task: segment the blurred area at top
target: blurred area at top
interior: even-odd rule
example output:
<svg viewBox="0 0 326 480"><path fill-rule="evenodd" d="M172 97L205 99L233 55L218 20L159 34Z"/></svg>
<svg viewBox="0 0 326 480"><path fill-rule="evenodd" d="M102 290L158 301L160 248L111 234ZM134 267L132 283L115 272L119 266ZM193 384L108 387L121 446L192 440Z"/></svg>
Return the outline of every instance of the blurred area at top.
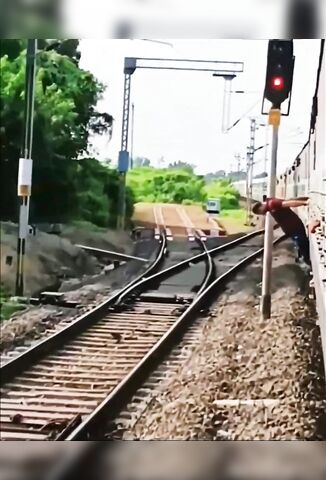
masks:
<svg viewBox="0 0 326 480"><path fill-rule="evenodd" d="M321 0L167 0L0 0L0 38L58 38L62 37L77 38L201 38L213 38L325 38L325 1Z"/></svg>

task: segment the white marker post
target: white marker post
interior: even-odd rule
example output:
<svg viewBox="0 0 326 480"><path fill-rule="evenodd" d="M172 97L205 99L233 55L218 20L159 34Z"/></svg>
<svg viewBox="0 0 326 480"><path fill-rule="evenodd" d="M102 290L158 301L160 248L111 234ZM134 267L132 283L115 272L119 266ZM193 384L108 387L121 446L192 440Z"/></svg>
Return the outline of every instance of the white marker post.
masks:
<svg viewBox="0 0 326 480"><path fill-rule="evenodd" d="M22 157L19 162L17 193L20 202L18 235L17 248L16 292L16 295L23 295L24 291L24 259L26 244L26 240L28 233L29 209L32 180L32 163L31 155L32 151L33 129L34 100L35 82L35 75L37 39L29 39L27 45L26 69L25 92L25 122L23 152Z"/></svg>
<svg viewBox="0 0 326 480"><path fill-rule="evenodd" d="M262 289L261 304L261 315L262 319L269 319L271 316L271 287L272 265L273 235L273 224L271 214L267 211L265 226L264 246L263 267ZM269 115L269 125L273 125L272 151L269 181L267 195L269 198L275 196L276 186L277 151L278 149L278 136L281 114L280 109L271 108Z"/></svg>

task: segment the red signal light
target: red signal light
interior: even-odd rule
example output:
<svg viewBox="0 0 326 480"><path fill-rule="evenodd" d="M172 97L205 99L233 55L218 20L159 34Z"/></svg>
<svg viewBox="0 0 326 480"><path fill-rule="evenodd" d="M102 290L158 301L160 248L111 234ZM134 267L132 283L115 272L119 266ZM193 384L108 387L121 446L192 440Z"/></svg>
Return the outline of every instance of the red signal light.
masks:
<svg viewBox="0 0 326 480"><path fill-rule="evenodd" d="M282 90L284 87L284 81L283 77L277 76L275 77L273 77L271 82L272 86L273 89L278 90Z"/></svg>

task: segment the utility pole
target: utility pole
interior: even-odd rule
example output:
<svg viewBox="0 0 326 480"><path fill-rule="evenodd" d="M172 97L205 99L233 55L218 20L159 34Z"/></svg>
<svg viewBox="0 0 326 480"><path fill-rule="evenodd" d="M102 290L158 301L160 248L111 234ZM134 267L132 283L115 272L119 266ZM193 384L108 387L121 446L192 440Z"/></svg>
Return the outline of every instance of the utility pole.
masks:
<svg viewBox="0 0 326 480"><path fill-rule="evenodd" d="M236 155L235 153L235 158L237 166L237 171L238 175L240 174L241 164L241 156L238 152Z"/></svg>
<svg viewBox="0 0 326 480"><path fill-rule="evenodd" d="M251 213L252 205L252 200L253 178L254 155L255 149L255 145L256 123L256 119L251 117L250 122L250 144L247 150L247 206L246 225L252 225L252 211Z"/></svg>
<svg viewBox="0 0 326 480"><path fill-rule="evenodd" d="M118 211L117 222L117 228L124 231L125 225L126 197L125 193L126 187L126 176L129 166L128 138L129 124L130 97L131 77L136 68L136 59L132 58L126 58L124 68L124 82L123 105L122 123L121 146L118 159L119 181Z"/></svg>
<svg viewBox="0 0 326 480"><path fill-rule="evenodd" d="M131 120L131 139L130 158L130 169L134 168L133 167L134 160L133 155L134 135L134 103L132 103Z"/></svg>
<svg viewBox="0 0 326 480"><path fill-rule="evenodd" d="M235 74L227 75L218 73L214 73L213 76L216 77L224 77L224 93L223 97L222 116L222 133L226 133L228 130L230 122L231 102L232 88L232 81L236 76Z"/></svg>
<svg viewBox="0 0 326 480"><path fill-rule="evenodd" d="M225 134L230 125L231 102L231 98L232 92L231 94L232 86L232 81L235 77L235 75L228 75L224 77L225 84L224 87L223 110L222 117L222 132Z"/></svg>
<svg viewBox="0 0 326 480"><path fill-rule="evenodd" d="M24 125L24 132L23 143L21 151L21 157L19 161L17 192L19 200L19 223L18 228L17 251L16 285L15 286L16 295L20 296L24 294L24 258L26 246L26 240L28 233L29 211L32 181L32 157L33 125L35 85L35 75L37 43L37 39L28 39L27 42L26 68L25 73L25 102Z"/></svg>

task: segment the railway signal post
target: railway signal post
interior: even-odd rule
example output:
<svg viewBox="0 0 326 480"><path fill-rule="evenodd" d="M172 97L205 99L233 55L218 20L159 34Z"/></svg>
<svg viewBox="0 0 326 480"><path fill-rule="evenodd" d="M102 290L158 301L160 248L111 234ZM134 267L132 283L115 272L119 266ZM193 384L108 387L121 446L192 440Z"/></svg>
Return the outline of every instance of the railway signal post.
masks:
<svg viewBox="0 0 326 480"><path fill-rule="evenodd" d="M269 124L273 127L272 150L267 196L274 197L276 189L277 155L278 145L278 137L281 115L281 105L286 99L291 98L294 65L293 46L293 41L281 40L269 40L266 79L264 97L272 103L272 107L269 113ZM271 285L272 263L273 235L273 227L272 218L269 212L266 213L264 244L263 271L262 285L261 306L261 315L263 319L269 319L271 316ZM287 115L289 114L290 104L290 100L289 103Z"/></svg>
<svg viewBox="0 0 326 480"><path fill-rule="evenodd" d="M264 319L270 318L271 314L271 279L272 261L273 239L273 223L271 215L268 211L266 215L265 227L264 246L263 271L261 305L261 312ZM276 189L276 172L277 162L278 136L281 113L279 109L271 109L269 116L269 124L273 126L272 151L267 195L269 197L274 197Z"/></svg>

